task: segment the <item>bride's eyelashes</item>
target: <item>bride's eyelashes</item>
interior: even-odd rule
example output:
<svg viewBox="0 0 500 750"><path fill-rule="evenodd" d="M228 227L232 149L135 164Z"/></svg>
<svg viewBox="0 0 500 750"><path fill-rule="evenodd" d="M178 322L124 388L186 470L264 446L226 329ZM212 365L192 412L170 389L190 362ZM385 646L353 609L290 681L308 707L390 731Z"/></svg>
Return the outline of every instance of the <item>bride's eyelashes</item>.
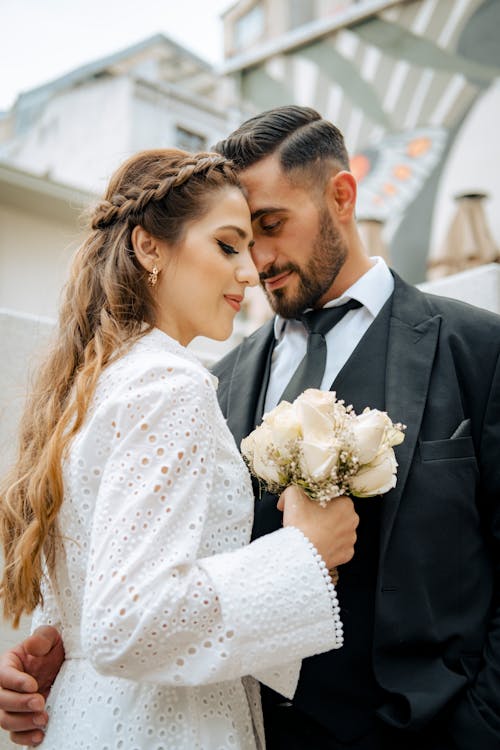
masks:
<svg viewBox="0 0 500 750"><path fill-rule="evenodd" d="M232 246L218 239L216 239L216 241L219 246L225 254L229 255L238 254L238 251Z"/></svg>

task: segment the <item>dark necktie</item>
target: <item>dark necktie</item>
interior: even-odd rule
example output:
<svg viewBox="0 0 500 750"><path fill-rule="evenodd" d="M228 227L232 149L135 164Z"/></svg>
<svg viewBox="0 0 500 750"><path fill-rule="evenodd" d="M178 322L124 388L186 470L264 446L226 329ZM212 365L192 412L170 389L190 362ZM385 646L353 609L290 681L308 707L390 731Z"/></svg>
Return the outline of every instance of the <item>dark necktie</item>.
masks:
<svg viewBox="0 0 500 750"><path fill-rule="evenodd" d="M299 319L304 325L308 332L307 351L281 396L280 401L285 400L291 402L307 388L319 388L323 378L326 362L327 351L325 334L339 322L348 311L363 306L358 300L351 299L347 303L334 307L310 311L301 315Z"/></svg>

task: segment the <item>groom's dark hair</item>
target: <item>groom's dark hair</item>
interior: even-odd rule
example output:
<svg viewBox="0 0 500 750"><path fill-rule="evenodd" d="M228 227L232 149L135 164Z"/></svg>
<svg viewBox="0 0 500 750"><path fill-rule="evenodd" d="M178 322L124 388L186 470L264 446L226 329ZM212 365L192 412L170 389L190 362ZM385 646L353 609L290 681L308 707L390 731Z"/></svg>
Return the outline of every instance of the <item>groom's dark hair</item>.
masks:
<svg viewBox="0 0 500 750"><path fill-rule="evenodd" d="M341 170L349 170L349 159L342 134L337 127L327 120L312 108L293 105L288 105L266 111L247 120L226 138L218 142L213 149L232 161L238 170L246 169L271 154L277 153L283 172L288 173L297 170L310 172L318 180L322 171L321 167L329 164Z"/></svg>

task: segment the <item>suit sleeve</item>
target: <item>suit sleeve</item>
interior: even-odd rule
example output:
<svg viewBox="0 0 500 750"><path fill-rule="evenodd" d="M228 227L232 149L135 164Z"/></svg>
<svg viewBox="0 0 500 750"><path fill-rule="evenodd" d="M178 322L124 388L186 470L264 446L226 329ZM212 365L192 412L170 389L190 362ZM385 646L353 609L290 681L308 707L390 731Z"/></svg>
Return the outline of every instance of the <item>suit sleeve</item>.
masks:
<svg viewBox="0 0 500 750"><path fill-rule="evenodd" d="M227 413L229 386L231 381L231 377L237 357L238 347L227 354L212 367L212 374L218 379L219 385L217 391L217 397L222 412L225 417L227 417Z"/></svg>
<svg viewBox="0 0 500 750"><path fill-rule="evenodd" d="M484 514L486 542L490 547L495 580L491 617L482 657L482 667L474 683L455 707L450 722L450 732L458 750L470 750L473 746L485 750L497 750L500 746L500 357L499 357L489 393L482 432L480 455L481 487L481 501L484 505Z"/></svg>

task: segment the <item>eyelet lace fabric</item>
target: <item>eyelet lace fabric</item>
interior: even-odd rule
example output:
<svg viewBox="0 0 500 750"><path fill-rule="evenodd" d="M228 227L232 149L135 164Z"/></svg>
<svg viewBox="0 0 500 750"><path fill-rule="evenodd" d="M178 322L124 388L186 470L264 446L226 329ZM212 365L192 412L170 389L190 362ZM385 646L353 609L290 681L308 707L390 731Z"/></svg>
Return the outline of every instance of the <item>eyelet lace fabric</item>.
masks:
<svg viewBox="0 0 500 750"><path fill-rule="evenodd" d="M61 629L67 658L50 692L48 707L50 720L42 747L59 750L254 750L264 745L257 678L290 698L294 694L302 658L339 646L341 641L336 600L308 540L295 528L282 529L249 544L254 500L249 476L219 408L213 378L191 353L155 328L103 372L85 422L73 442L64 469L65 497L59 518L61 533L55 575L44 583L44 607L36 612L33 625L52 624Z"/></svg>

